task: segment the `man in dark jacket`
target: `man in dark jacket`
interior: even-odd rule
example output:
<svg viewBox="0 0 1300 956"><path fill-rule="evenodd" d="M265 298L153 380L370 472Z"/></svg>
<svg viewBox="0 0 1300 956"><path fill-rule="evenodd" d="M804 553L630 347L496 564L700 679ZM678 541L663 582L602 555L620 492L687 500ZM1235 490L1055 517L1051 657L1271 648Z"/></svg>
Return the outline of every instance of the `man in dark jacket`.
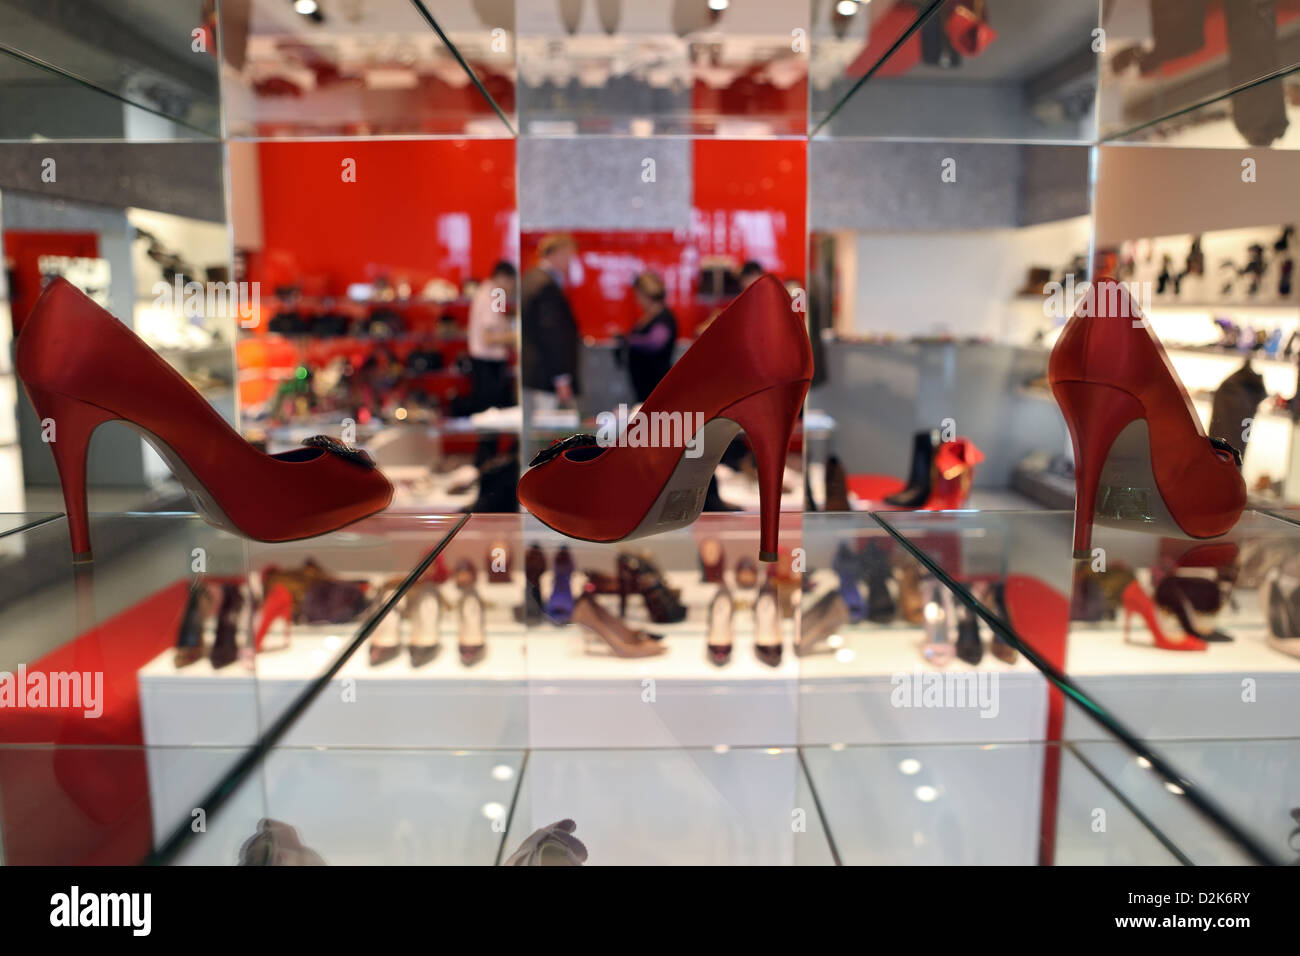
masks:
<svg viewBox="0 0 1300 956"><path fill-rule="evenodd" d="M549 235L540 242L538 264L524 275L521 291L522 382L525 392L525 413L571 405L581 390L578 375L580 341L576 322L563 288L572 258L577 252L576 241L569 235Z"/></svg>

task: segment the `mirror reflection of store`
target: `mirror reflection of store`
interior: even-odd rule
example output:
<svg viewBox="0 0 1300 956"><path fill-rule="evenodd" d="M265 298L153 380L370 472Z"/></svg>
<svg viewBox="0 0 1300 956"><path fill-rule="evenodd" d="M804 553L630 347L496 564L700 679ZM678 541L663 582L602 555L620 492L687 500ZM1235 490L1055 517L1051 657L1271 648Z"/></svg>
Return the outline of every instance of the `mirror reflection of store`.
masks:
<svg viewBox="0 0 1300 956"><path fill-rule="evenodd" d="M271 142L231 145L236 247L250 279L263 289L263 314L239 341L241 421L246 436L277 453L322 430L367 450L397 485L397 507L510 512L518 466L517 311L513 142L500 140Z"/></svg>
<svg viewBox="0 0 1300 956"><path fill-rule="evenodd" d="M228 421L235 422L233 342L238 313L223 296L211 302L202 288L228 280L230 271L220 146L195 143L104 143L77 146L9 144L0 208L7 285L6 364L9 352L8 331L25 317L46 284L57 275L67 279L130 327L188 380ZM99 500L139 508L151 503L186 508L188 500L161 457L136 433L110 423L93 435L88 471L92 511ZM62 511L58 476L34 412L15 386L22 481L4 487L11 510ZM57 163L54 181L41 182L42 157Z"/></svg>

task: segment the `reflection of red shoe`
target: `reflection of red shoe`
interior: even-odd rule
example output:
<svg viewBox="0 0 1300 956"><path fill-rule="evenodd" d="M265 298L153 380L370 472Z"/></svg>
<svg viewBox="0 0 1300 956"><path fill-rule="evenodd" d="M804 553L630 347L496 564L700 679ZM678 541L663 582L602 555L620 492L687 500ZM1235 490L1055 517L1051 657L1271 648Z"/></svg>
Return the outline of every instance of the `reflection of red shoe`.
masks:
<svg viewBox="0 0 1300 956"><path fill-rule="evenodd" d="M260 612L260 619L254 641L254 650L259 653L265 650L278 650L289 646L294 602L292 594L283 584L277 583L270 590L262 604ZM284 624L281 632L274 641L264 647L265 640L271 627L278 620L283 620Z"/></svg>
<svg viewBox="0 0 1300 956"><path fill-rule="evenodd" d="M1144 592L1136 580L1129 582L1121 596L1125 610L1125 640L1131 642L1130 619L1135 612L1144 619L1153 639L1155 647L1167 650L1198 651L1206 650L1207 646L1206 642L1189 634L1166 635L1162 630L1156 615L1156 606L1149 596Z"/></svg>
<svg viewBox="0 0 1300 956"><path fill-rule="evenodd" d="M518 483L518 499L545 524L564 534L584 540L610 542L655 534L688 525L700 515L711 475L736 430L744 428L755 457L759 478L761 525L760 559L775 562L783 472L791 435L811 379L812 355L805 324L779 280L764 274L717 317L661 381L630 422L625 438L630 442L642 433L647 442L636 447L603 447L594 435L574 436L540 453Z"/></svg>
<svg viewBox="0 0 1300 956"><path fill-rule="evenodd" d="M367 456L322 435L305 441L306 447L272 456L261 453L243 440L193 387L124 325L65 280L52 280L18 331L15 367L45 429L53 425L50 443L62 485L75 560L91 559L85 485L87 449L92 432L104 422L121 421L141 433L168 463L176 477L185 484L197 511L211 524L261 541L284 541L315 536L336 529L388 506L394 489Z"/></svg>
<svg viewBox="0 0 1300 956"><path fill-rule="evenodd" d="M1207 437L1198 416L1157 338L1151 333L1124 285L1112 279L1100 279L1090 287L1076 315L1069 320L1050 357L1049 379L1070 431L1076 463L1075 557L1088 557L1094 515L1106 521L1201 539L1223 535L1234 526L1246 504L1246 487L1240 471L1240 454L1223 440Z"/></svg>

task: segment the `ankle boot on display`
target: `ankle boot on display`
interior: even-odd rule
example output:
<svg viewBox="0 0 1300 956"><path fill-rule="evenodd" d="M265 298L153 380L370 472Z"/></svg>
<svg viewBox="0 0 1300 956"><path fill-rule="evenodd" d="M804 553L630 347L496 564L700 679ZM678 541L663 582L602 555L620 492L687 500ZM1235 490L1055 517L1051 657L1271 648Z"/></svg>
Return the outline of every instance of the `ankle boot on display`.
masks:
<svg viewBox="0 0 1300 956"><path fill-rule="evenodd" d="M936 430L928 430L915 433L912 456L907 487L902 491L885 497L884 502L892 507L913 509L922 507L930 497L933 483L934 457L935 451L939 444L939 436Z"/></svg>
<svg viewBox="0 0 1300 956"><path fill-rule="evenodd" d="M982 659L984 651L980 633L979 617L964 603L956 611L956 641L954 647L955 657L971 665L978 665Z"/></svg>
<svg viewBox="0 0 1300 956"><path fill-rule="evenodd" d="M1010 618L1005 602L1005 585L999 582L991 586L986 586L984 593L976 592L975 597L986 605L990 606L1004 626L1010 627ZM1005 640L996 629L992 629L992 636L989 650L999 660L1007 664L1014 664L1018 659L1019 651Z"/></svg>
<svg viewBox="0 0 1300 956"><path fill-rule="evenodd" d="M218 670L232 663L238 656L238 634L243 615L245 596L240 585L231 583L223 584L220 608L218 612L215 637L210 654L210 661L214 670Z"/></svg>
<svg viewBox="0 0 1300 956"><path fill-rule="evenodd" d="M792 435L812 376L812 352L804 322L779 280L766 274L744 291L713 321L665 375L629 425L629 436L654 430L658 443L605 447L592 435L576 435L541 452L519 482L518 499L541 521L564 534L585 540L610 542L660 533L691 524L702 510L709 481L730 440L743 428L756 460L760 495L760 560L776 561L783 471ZM649 428L665 421L682 423L673 436L671 426Z"/></svg>
<svg viewBox="0 0 1300 956"><path fill-rule="evenodd" d="M1240 471L1240 453L1224 440L1207 437L1187 392L1178 380L1161 345L1142 318L1126 287L1110 278L1094 281L1055 345L1049 363L1049 379L1069 430L1075 455L1076 495L1073 556L1090 556L1093 522L1194 538L1212 538L1232 530L1246 504L1246 487Z"/></svg>
<svg viewBox="0 0 1300 956"><path fill-rule="evenodd" d="M129 329L64 279L52 279L19 329L15 348L16 368L40 420L51 425L49 443L60 478L75 561L91 561L86 492L86 457L92 433L102 423L120 420L141 434L161 455L188 492L196 511L212 525L260 541L288 541L331 532L388 506L394 490L367 455L324 435L307 439L302 449L266 456L242 439L198 391Z"/></svg>
<svg viewBox="0 0 1300 956"><path fill-rule="evenodd" d="M827 460L825 468L825 511L838 512L846 512L852 510L848 495L846 470L838 457L830 456Z"/></svg>

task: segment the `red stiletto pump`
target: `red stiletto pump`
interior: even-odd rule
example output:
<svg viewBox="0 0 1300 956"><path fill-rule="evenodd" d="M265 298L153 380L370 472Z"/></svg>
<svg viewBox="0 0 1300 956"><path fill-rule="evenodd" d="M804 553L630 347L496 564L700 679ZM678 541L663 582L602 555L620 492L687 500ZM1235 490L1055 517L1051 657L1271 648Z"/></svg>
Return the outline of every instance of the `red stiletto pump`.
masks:
<svg viewBox="0 0 1300 956"><path fill-rule="evenodd" d="M260 618L254 642L254 651L260 653L264 650L278 650L287 647L290 641L294 603L293 597L289 590L282 584L277 583L271 588L264 601L260 610ZM273 624L280 619L284 621L283 633L271 645L264 647L265 640Z"/></svg>
<svg viewBox="0 0 1300 956"><path fill-rule="evenodd" d="M86 458L91 433L104 422L121 421L141 434L167 462L188 491L196 511L212 525L261 541L295 540L330 532L388 506L394 489L368 456L324 435L305 440L303 448L275 455L263 454L244 441L191 385L121 322L63 279L56 278L47 286L18 332L15 368L49 437L64 496L75 562L91 560L86 494Z"/></svg>
<svg viewBox="0 0 1300 956"><path fill-rule="evenodd" d="M1241 454L1224 440L1207 437L1189 397L1174 372L1161 345L1147 325L1124 285L1106 277L1093 283L1054 347L1049 364L1049 379L1075 448L1076 498L1073 548L1075 557L1089 557L1094 518L1105 524L1194 538L1213 538L1232 530L1246 504L1246 487L1240 471Z"/></svg>
<svg viewBox="0 0 1300 956"><path fill-rule="evenodd" d="M729 441L743 428L757 461L760 498L760 560L776 562L782 476L790 440L812 376L812 353L804 323L779 280L764 274L723 311L670 370L629 423L627 440L640 433L649 437L650 446L603 446L594 435L575 435L539 453L518 484L518 498L541 522L568 536L588 541L611 542L656 534L691 524L702 510L709 481Z"/></svg>
<svg viewBox="0 0 1300 956"><path fill-rule="evenodd" d="M1176 637L1167 636L1160 627L1156 614L1156 606L1135 579L1125 587L1122 597L1125 614L1125 641L1132 643L1130 630L1131 618L1134 613L1139 614L1145 622L1153 638L1154 646L1160 649L1180 651L1204 651L1208 647L1206 642L1192 635L1182 634Z"/></svg>

